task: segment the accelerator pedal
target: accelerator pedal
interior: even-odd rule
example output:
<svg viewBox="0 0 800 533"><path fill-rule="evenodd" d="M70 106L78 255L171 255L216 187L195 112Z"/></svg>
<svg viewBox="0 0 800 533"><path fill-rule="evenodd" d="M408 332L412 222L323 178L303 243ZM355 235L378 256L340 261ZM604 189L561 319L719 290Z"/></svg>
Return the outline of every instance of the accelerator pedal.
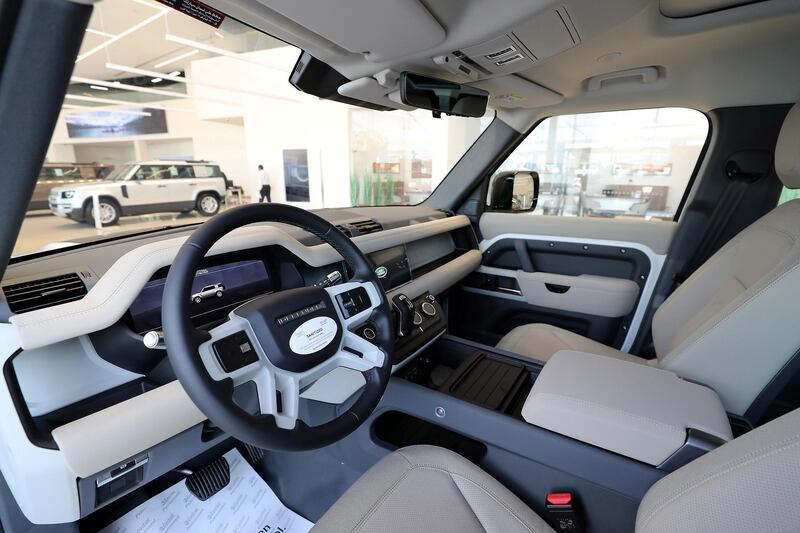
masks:
<svg viewBox="0 0 800 533"><path fill-rule="evenodd" d="M187 489L201 501L205 501L220 491L228 485L230 481L230 468L228 462L224 457L221 456L191 475L185 481Z"/></svg>

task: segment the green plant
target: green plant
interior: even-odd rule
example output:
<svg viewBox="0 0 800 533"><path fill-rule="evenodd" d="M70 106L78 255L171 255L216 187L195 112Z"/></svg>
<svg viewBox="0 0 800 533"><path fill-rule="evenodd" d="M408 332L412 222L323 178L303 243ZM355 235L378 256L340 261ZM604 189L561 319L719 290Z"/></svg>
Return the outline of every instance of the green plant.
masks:
<svg viewBox="0 0 800 533"><path fill-rule="evenodd" d="M360 200L359 196L360 190L360 179L357 172L355 170L350 177L350 200L351 206L360 206Z"/></svg>

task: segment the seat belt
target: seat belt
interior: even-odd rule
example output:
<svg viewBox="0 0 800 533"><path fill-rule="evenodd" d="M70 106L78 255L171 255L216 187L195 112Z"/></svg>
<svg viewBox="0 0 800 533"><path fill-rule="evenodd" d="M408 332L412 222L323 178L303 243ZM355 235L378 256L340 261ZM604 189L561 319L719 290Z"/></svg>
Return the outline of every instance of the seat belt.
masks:
<svg viewBox="0 0 800 533"><path fill-rule="evenodd" d="M687 279L722 246L721 240L748 187L753 181L748 175L740 177L733 177L731 183L726 187L710 217L708 226L695 252L680 272L676 273L673 279L679 286Z"/></svg>

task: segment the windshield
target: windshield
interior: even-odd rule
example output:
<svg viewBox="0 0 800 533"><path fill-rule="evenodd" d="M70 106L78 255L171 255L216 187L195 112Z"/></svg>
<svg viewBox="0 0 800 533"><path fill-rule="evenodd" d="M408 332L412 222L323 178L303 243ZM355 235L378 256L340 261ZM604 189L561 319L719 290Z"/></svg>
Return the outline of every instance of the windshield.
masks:
<svg viewBox="0 0 800 533"><path fill-rule="evenodd" d="M424 201L494 117L434 119L429 111L378 111L321 99L298 91L287 82L301 50L227 17L217 28L151 0L107 0L97 4L86 33L45 161L82 168L80 173L52 172L39 180L14 250L19 255L110 238L121 234L202 222L214 214L240 204L263 201L283 202L309 209L337 207L417 204ZM138 167L130 180L122 181L134 164Z"/></svg>

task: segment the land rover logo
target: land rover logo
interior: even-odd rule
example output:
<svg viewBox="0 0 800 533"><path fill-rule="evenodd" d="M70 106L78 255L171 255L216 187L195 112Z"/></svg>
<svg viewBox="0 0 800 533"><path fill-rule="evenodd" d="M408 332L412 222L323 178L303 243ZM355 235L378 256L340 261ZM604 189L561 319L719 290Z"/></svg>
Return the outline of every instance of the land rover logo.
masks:
<svg viewBox="0 0 800 533"><path fill-rule="evenodd" d="M290 349L295 353L301 355L306 355L318 352L324 348L333 341L336 335L338 328L336 321L328 317L323 316L313 318L308 320L299 326L291 335L289 342Z"/></svg>
<svg viewBox="0 0 800 533"><path fill-rule="evenodd" d="M388 273L388 269L384 266L380 266L375 269L375 272L378 278L382 279L386 277Z"/></svg>

